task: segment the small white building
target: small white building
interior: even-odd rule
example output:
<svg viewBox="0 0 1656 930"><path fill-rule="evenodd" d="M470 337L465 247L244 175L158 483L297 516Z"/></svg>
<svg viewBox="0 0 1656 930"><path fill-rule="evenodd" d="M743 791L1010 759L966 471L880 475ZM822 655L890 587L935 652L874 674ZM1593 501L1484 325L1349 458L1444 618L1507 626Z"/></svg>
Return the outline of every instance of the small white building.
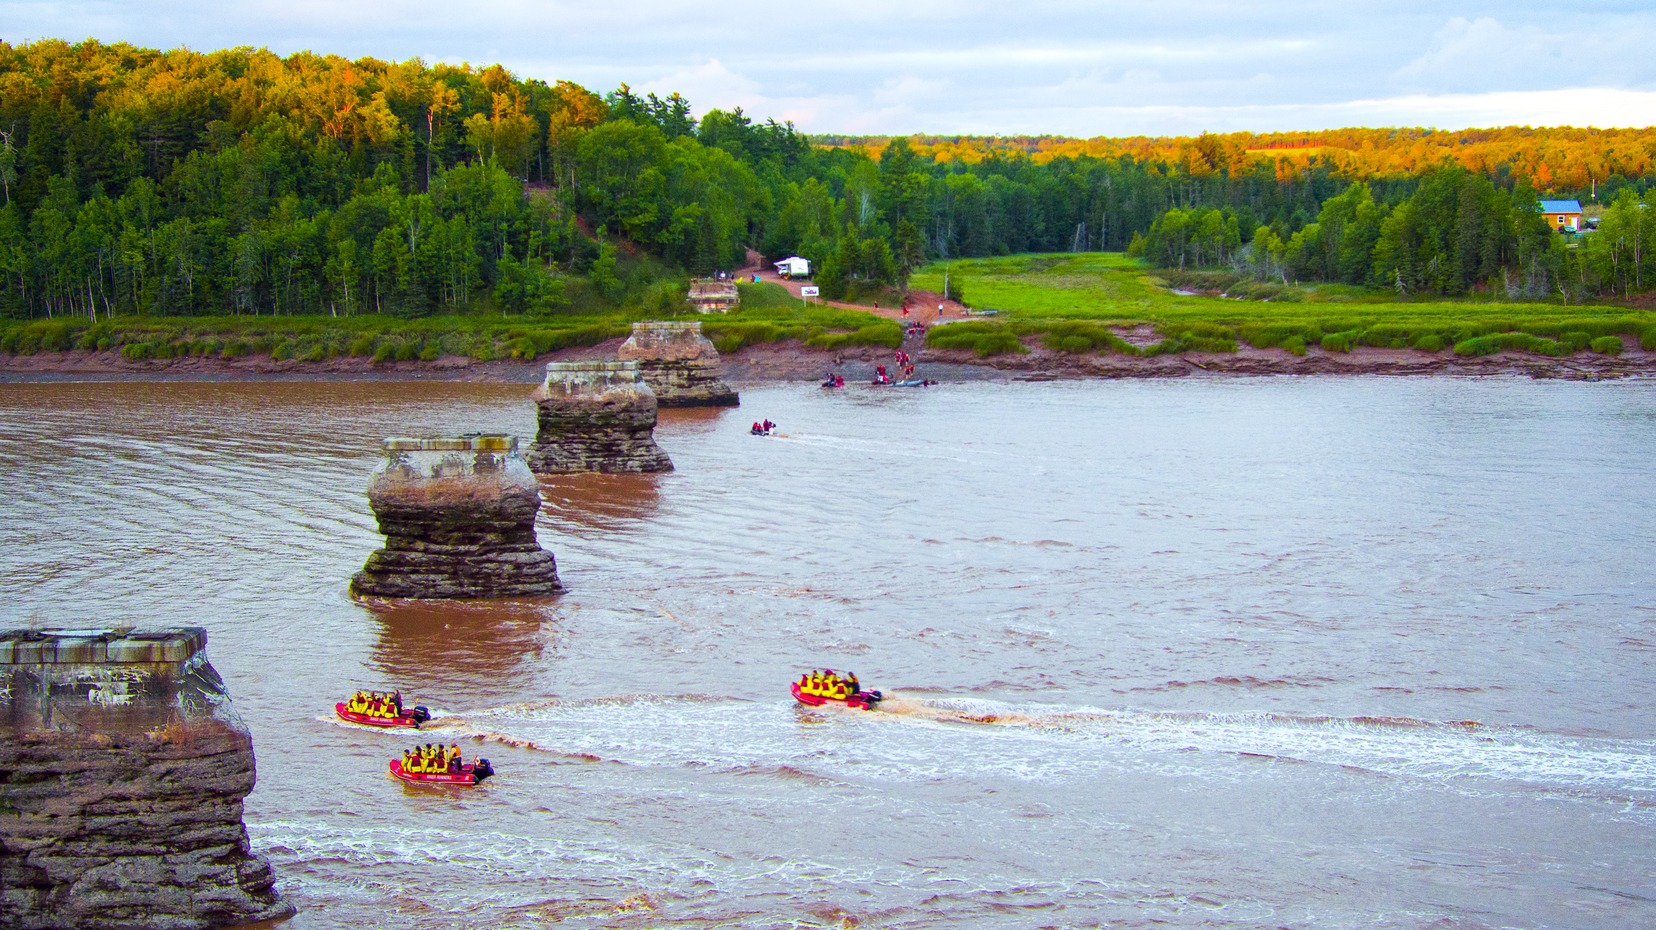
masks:
<svg viewBox="0 0 1656 930"><path fill-rule="evenodd" d="M774 267L780 276L790 278L808 278L810 274L810 264L808 260L797 256L792 256L775 263Z"/></svg>

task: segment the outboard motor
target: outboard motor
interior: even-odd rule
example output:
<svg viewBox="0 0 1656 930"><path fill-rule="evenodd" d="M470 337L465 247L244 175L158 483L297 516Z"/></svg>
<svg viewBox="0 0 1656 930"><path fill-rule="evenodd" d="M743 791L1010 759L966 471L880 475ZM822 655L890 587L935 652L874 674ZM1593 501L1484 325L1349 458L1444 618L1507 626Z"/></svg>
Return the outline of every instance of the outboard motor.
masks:
<svg viewBox="0 0 1656 930"><path fill-rule="evenodd" d="M492 767L487 759L480 758L473 769L473 774L477 782L480 782L486 778L494 774Z"/></svg>
<svg viewBox="0 0 1656 930"><path fill-rule="evenodd" d="M427 721L432 717L429 711L424 705L416 705L408 715L418 723L422 723Z"/></svg>

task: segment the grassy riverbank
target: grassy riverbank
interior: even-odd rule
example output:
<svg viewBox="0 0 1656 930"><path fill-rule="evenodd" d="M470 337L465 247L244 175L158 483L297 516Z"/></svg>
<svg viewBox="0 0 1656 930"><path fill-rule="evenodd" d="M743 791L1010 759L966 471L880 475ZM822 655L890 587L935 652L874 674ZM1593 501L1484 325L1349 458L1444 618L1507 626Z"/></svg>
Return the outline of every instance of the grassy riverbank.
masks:
<svg viewBox="0 0 1656 930"><path fill-rule="evenodd" d="M1139 262L1117 253L1062 253L953 261L948 268L951 285L962 289L966 302L979 311L994 309L996 315L934 327L928 335L928 346L974 350L982 356L1023 351L1025 339L1038 338L1050 350L1075 353L1112 352L1127 355L1236 351L1240 345L1282 349L1299 356L1312 348L1341 353L1360 346L1479 356L1510 349L1556 358L1580 352L1615 354L1633 346L1656 351L1656 316L1647 311L1608 306L1433 300L1403 301L1345 286L1270 287L1265 299L1238 299L1210 294L1180 295ZM913 274L912 287L942 290L944 265L935 262Z"/></svg>
<svg viewBox="0 0 1656 930"><path fill-rule="evenodd" d="M28 356L41 352L116 352L129 361L208 357L230 359L266 355L278 361L318 362L341 357L367 358L376 362L407 361L460 357L483 361L502 359L526 360L565 348L592 345L627 336L634 321L663 318L663 314L635 312L599 314L438 316L410 320L373 315L349 317L307 316L121 317L93 321L82 318L0 322L0 354ZM899 324L867 313L815 306L803 307L775 284L743 284L741 308L727 315L677 314L667 318L701 319L705 333L723 353L751 344L796 340L814 348L830 350L852 345L895 346L902 340Z"/></svg>

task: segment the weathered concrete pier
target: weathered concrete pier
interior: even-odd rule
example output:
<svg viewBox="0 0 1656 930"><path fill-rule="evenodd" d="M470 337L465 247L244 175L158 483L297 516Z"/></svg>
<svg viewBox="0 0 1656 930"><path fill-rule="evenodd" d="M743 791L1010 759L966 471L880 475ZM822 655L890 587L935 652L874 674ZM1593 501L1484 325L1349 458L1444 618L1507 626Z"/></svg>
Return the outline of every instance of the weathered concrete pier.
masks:
<svg viewBox="0 0 1656 930"><path fill-rule="evenodd" d="M701 313L725 313L739 305L740 296L737 281L733 279L699 279L691 281L688 293L688 301Z"/></svg>
<svg viewBox="0 0 1656 930"><path fill-rule="evenodd" d="M674 465L654 441L653 430L657 421L657 398L649 384L642 378L638 361L600 362L548 362L545 381L533 394L538 408L539 433L528 457L529 468L540 474L601 473L647 473L671 471Z"/></svg>
<svg viewBox="0 0 1656 930"><path fill-rule="evenodd" d="M251 736L231 704L225 685L205 656L206 630L191 627L160 630L0 630L0 926L37 930L160 927L196 930L289 917L294 909L278 897L270 865L251 851L241 811L256 778Z"/></svg>
<svg viewBox="0 0 1656 930"><path fill-rule="evenodd" d="M533 525L541 503L537 481L519 454L517 436L479 434L457 437L386 439L383 446L387 457L372 478L367 495L387 544L372 554L350 583L353 595L404 598L495 598L554 594L563 590L557 575L554 554L540 547Z"/></svg>
<svg viewBox="0 0 1656 930"><path fill-rule="evenodd" d="M700 321L660 321L633 323L631 336L619 348L617 354L620 360L638 362L640 372L655 394L659 407L739 406L739 395L721 380L721 359L712 342L703 335Z"/></svg>

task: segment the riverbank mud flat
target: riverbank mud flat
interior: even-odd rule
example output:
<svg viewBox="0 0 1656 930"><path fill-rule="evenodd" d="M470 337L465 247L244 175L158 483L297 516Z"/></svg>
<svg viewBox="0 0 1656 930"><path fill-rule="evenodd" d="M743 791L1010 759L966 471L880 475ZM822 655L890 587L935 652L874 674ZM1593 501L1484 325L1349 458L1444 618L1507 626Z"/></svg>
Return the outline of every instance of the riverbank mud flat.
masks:
<svg viewBox="0 0 1656 930"><path fill-rule="evenodd" d="M1527 375L1535 378L1589 380L1656 376L1656 354L1635 348L1617 356L1580 353L1560 358L1508 352L1476 357L1362 346L1343 353L1310 349L1300 357L1283 350L1244 347L1233 353L1190 353L1149 357L1054 352L1036 344L1023 353L981 357L972 351L929 349L913 338L904 346L920 369L919 375L941 381L1161 378L1234 375ZM366 381L440 381L531 384L540 381L548 361L614 359L620 339L523 360L480 361L451 355L431 361L375 362L368 358L340 357L313 363L260 356L235 359L192 357L163 360L130 360L115 352L44 352L26 356L0 355L0 382L119 380L261 381L268 380ZM819 380L827 371L838 371L851 383L871 379L874 364L890 364L892 350L862 345L829 352L789 341L748 346L722 356L724 376L735 382L756 383Z"/></svg>

